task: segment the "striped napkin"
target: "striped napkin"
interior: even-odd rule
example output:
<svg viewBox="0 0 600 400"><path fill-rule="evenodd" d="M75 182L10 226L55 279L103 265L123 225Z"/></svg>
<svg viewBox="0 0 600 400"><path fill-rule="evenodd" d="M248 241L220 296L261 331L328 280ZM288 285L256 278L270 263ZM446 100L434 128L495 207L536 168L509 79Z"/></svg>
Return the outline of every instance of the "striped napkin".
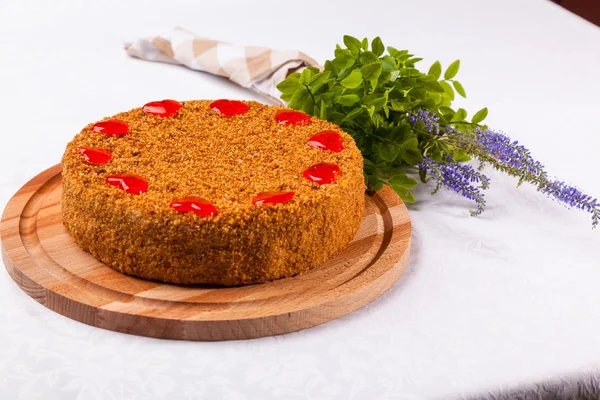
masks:
<svg viewBox="0 0 600 400"><path fill-rule="evenodd" d="M280 97L280 92L276 89L276 85L285 79L290 73L301 70L309 66L319 67L317 62L302 52L296 51L278 51L266 47L244 46L199 37L192 33L181 28L175 28L168 38L158 36L150 38L144 38L125 44L125 49L128 55L145 60L163 62L182 65L192 69L225 77L243 87L251 89L276 102L284 104Z"/></svg>

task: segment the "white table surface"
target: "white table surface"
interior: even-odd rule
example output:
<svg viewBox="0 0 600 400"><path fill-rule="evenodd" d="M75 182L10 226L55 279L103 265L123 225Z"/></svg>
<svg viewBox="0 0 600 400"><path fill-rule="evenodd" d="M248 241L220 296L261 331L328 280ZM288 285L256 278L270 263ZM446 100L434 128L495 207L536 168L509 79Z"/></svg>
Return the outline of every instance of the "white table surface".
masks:
<svg viewBox="0 0 600 400"><path fill-rule="evenodd" d="M263 398L300 399L411 399L450 398L485 393L537 381L581 374L600 368L600 230L591 231L589 214L565 209L526 186L516 189L516 180L487 169L493 181L486 212L478 219L468 216L469 202L447 192L432 198L425 187L417 191L418 204L410 208L414 229L411 263L401 280L379 300L348 316L303 332L249 341L200 343L157 340L115 333L83 325L49 311L22 293L4 272L0 272L0 399L240 399ZM598 169L600 90L600 29L545 0L329 1L275 2L213 1L46 1L0 0L0 205L4 205L19 187L40 171L59 162L64 146L87 122L158 99L234 98L261 99L222 79L178 67L129 59L121 48L124 40L164 33L178 24L199 34L232 42L302 50L323 62L346 32L359 37L380 35L386 44L408 49L425 58L423 69L438 58L445 66L458 57L463 62L459 76L470 98L460 103L472 113L485 105L490 109L489 124L524 142L552 173L600 196Z"/></svg>

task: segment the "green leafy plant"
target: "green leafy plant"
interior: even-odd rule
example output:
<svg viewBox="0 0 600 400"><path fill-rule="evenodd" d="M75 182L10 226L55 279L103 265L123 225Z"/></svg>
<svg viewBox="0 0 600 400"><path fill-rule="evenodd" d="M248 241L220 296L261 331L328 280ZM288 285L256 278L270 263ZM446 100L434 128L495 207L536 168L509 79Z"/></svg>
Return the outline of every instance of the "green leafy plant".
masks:
<svg viewBox="0 0 600 400"><path fill-rule="evenodd" d="M336 46L334 59L326 61L323 72L313 67L290 75L278 85L283 100L288 101L290 107L335 123L354 138L365 159L364 174L369 190L377 191L387 182L405 202L415 202L411 189L419 183L406 174L407 168L419 166L425 156L439 162L449 156L456 161L467 161L469 156L439 134L430 132L422 121L410 123L409 116L418 110L428 110L438 116L440 125L478 124L487 116L487 109L481 110L473 116L471 122L467 122L467 112L463 109L454 110L451 105L456 94L466 96L463 86L455 79L460 67L460 60L453 62L443 71L441 64L436 61L425 74L414 67L421 59L404 50L387 47L387 53L379 36L370 42L366 38L361 41L351 36L344 36L345 47Z"/></svg>
<svg viewBox="0 0 600 400"><path fill-rule="evenodd" d="M527 182L564 205L592 213L592 227L600 226L600 202L575 187L549 177L542 164L532 158L528 149L502 133L496 132L481 124L488 114L487 108L480 109L468 122L466 110L451 108L455 95L466 96L465 88L455 78L460 68L460 60L454 61L444 70L437 60L426 73L419 71L414 65L422 60L405 50L384 46L380 38L359 40L350 36L343 36L344 47L336 46L333 59L326 61L323 72L313 67L291 74L277 86L282 93L281 97L290 107L335 123L354 138L364 158L364 177L369 191L377 191L387 184L406 202L416 201L411 190L418 185L417 175L423 183L431 179L437 182L433 194L443 186L475 202L477 208L470 213L476 216L483 211L485 204L483 191L489 187L490 181L480 170L488 164L500 171L518 178L518 185ZM472 157L479 161L479 172L467 163Z"/></svg>

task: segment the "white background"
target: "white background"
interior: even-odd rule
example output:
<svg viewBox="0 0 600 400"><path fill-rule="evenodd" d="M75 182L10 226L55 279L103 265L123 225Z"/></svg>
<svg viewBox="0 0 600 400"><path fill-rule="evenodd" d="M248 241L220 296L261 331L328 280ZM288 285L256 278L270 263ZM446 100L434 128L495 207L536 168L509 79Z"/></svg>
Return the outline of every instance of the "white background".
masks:
<svg viewBox="0 0 600 400"><path fill-rule="evenodd" d="M469 202L449 193L429 197L427 186L417 191L418 204L410 208L414 227L413 254L407 272L391 290L373 304L339 320L295 334L242 342L196 343L163 341L108 332L74 322L45 309L22 293L4 272L0 272L0 399L215 399L278 398L285 399L450 398L590 371L600 366L600 230L591 231L589 214L565 209L526 186L516 189L516 180L487 169L492 181L486 212L479 218L468 217ZM178 24L200 35L232 42L302 50L323 63L346 32L359 37L380 35L386 45L408 49L424 58L423 70L438 58L444 66L460 57L462 65L458 77L467 90L468 101L459 101L471 114L485 105L491 110L487 123L522 141L547 167L549 172L600 196L598 171L600 92L600 29L545 0L369 1L146 1L48 1L0 0L0 202L2 206L20 186L40 171L59 162L64 146L86 123L158 99L259 98L222 79L179 67L129 59L121 48L125 40L165 33Z"/></svg>

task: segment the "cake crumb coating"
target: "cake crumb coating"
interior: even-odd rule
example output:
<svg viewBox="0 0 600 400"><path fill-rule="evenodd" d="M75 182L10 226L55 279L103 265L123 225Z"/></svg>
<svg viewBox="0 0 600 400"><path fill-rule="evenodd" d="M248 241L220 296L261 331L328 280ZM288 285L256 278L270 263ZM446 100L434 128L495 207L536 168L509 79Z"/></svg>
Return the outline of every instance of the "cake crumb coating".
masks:
<svg viewBox="0 0 600 400"><path fill-rule="evenodd" d="M209 100L185 101L177 116L167 118L145 114L140 107L111 117L128 122L130 133L123 136L112 136L92 131L90 123L68 144L62 160L63 193L61 203L64 224L81 247L109 266L121 272L146 279L181 284L214 284L230 286L265 282L302 273L322 263L342 250L356 234L364 212L363 159L353 139L334 124L311 117L311 123L303 126L279 125L274 116L285 108L249 101L247 113L230 117L223 117L211 109ZM208 200L218 209L218 215L203 217L190 213L178 213L168 206L174 199L197 195ZM115 174L136 174L148 182L148 192L135 196L105 183L106 177ZM338 164L342 172L334 183L323 185L308 181L302 174L305 169L322 162ZM305 144L310 137L323 131L339 131L344 149L336 153L315 148ZM296 194L291 201L283 204L253 205L250 199L264 191L292 191ZM104 148L112 153L113 159L105 165L86 165L78 151L79 147Z"/></svg>

